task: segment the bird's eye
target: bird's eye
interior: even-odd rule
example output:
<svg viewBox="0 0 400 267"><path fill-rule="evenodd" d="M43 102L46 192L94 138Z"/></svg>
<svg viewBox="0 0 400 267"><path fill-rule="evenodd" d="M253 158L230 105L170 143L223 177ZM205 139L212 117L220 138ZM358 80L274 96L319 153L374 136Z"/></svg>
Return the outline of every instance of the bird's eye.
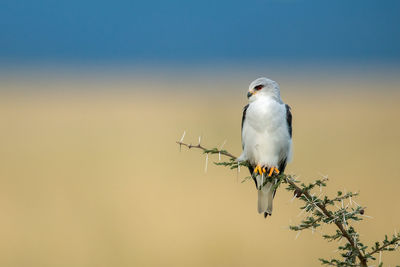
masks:
<svg viewBox="0 0 400 267"><path fill-rule="evenodd" d="M253 88L258 91L259 90L260 90L265 86L261 85L258 85Z"/></svg>

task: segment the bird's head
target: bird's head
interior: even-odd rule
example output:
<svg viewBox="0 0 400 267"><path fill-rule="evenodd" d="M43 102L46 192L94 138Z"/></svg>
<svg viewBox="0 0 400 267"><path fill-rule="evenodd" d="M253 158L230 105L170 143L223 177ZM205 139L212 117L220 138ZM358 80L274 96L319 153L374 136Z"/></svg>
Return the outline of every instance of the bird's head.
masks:
<svg viewBox="0 0 400 267"><path fill-rule="evenodd" d="M259 78L255 80L250 84L249 89L247 96L250 102L251 102L261 97L270 97L274 98L279 101L280 101L280 91L278 83L274 81L267 78Z"/></svg>

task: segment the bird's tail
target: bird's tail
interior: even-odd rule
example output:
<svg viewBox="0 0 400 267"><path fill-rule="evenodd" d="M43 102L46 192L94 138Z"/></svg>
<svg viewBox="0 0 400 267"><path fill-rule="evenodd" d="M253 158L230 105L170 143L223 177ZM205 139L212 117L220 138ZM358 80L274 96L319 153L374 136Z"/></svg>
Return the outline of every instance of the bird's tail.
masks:
<svg viewBox="0 0 400 267"><path fill-rule="evenodd" d="M272 214L274 193L273 184L274 183L270 182L266 183L265 185L261 187L263 183L262 178L259 174L257 177L258 191L258 211L261 215L263 212L265 217Z"/></svg>

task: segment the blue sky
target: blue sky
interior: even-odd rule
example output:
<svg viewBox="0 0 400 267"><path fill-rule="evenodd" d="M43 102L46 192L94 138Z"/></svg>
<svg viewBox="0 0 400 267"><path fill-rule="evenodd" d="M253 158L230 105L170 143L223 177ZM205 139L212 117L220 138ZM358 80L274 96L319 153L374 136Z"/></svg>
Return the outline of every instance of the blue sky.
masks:
<svg viewBox="0 0 400 267"><path fill-rule="evenodd" d="M175 0L135 1L35 0L0 0L0 61L5 62L34 62L47 61L61 62L65 61L92 62L121 61L131 63L151 62L155 63L170 62L214 62L280 60L345 60L349 61L368 60L398 62L400 58L400 1L394 0L377 1L367 0L319 0L311 1L291 0L259 1L255 0L245 1L225 0L181 1Z"/></svg>

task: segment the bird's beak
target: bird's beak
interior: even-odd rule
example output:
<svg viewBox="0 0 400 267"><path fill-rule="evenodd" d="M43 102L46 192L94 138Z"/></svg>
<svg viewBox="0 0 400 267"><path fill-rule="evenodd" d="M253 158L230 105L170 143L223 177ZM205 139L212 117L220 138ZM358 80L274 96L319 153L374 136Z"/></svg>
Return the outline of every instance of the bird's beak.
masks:
<svg viewBox="0 0 400 267"><path fill-rule="evenodd" d="M253 91L249 91L247 94L247 98L249 98L256 93Z"/></svg>

